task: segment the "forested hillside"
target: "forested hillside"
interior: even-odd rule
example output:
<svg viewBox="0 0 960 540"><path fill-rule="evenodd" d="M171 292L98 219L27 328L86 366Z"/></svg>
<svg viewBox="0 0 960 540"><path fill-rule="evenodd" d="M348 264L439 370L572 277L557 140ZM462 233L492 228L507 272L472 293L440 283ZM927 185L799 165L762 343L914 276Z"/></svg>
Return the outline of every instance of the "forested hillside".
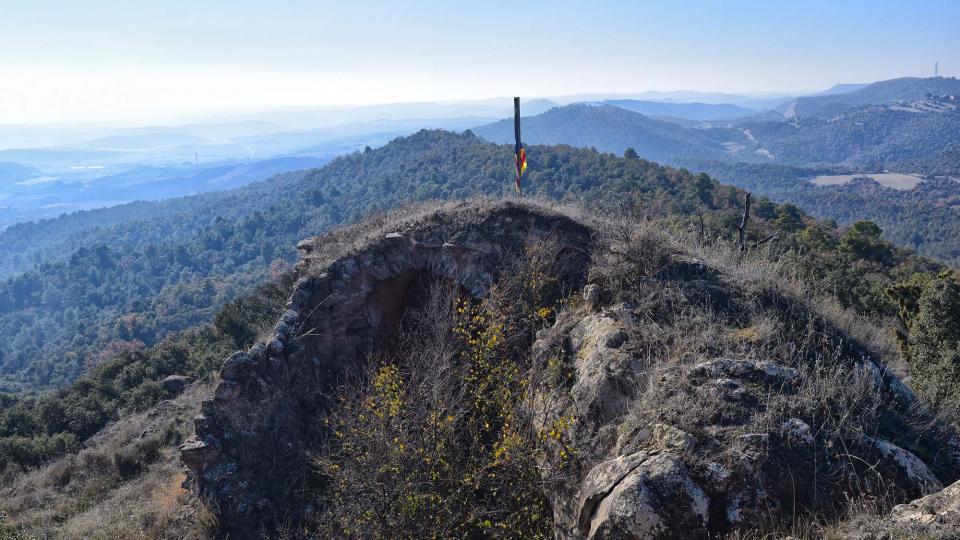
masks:
<svg viewBox="0 0 960 540"><path fill-rule="evenodd" d="M235 221L248 216L254 212L285 200L285 191L302 176L303 170L276 176L265 182L259 182L237 189L158 201L130 203L108 208L64 214L56 218L14 225L0 232L0 277L25 271L42 262L63 262L77 248L104 244L119 248L138 248L161 242L180 241L211 225L217 217Z"/></svg>
<svg viewBox="0 0 960 540"><path fill-rule="evenodd" d="M924 255L937 258L955 266L960 264L960 183L948 177L929 178L912 189L899 191L866 178L858 178L844 185L817 186L808 181L819 174L829 174L830 169L792 167L779 165L742 163L734 164L713 161L690 164L693 169L709 171L718 180L736 185L779 201L792 203L819 217L832 219L842 224L851 224L861 220L871 220L880 225L885 237L900 245L911 247Z"/></svg>
<svg viewBox="0 0 960 540"><path fill-rule="evenodd" d="M849 111L838 117L803 117L791 122L752 122L741 124L738 128L751 134L748 149L755 148L768 152L773 162L790 165L811 166L834 165L860 167L875 171L887 169L916 172L903 167L909 162L929 159L960 143L960 109L949 109L944 112L917 112L882 106L867 106ZM954 168L950 174L960 172Z"/></svg>
<svg viewBox="0 0 960 540"><path fill-rule="evenodd" d="M0 283L0 387L11 390L63 385L118 351L149 346L170 332L210 319L215 308L294 259L296 241L372 212L415 200L463 198L480 194L501 195L511 192L510 148L487 143L468 133L461 135L439 131L424 131L379 149L338 159L322 169L303 174L286 175L235 191L133 207L146 209L156 217L87 231L83 235L52 234L53 249L73 253L64 262L46 264ZM708 177L670 169L642 160L625 160L601 153L567 147L532 147L528 191L549 197L626 203L643 199L647 207L659 213L691 213L711 195L714 184ZM722 205L738 205L735 190L725 187ZM70 217L52 223L56 231L68 228ZM23 228L42 236L46 223ZM113 216L109 211L87 216Z"/></svg>
<svg viewBox="0 0 960 540"><path fill-rule="evenodd" d="M649 116L667 120L676 119L683 119L697 121L723 120L750 116L759 112L757 110L731 104L689 103L672 103L627 99L605 100L601 103L631 110Z"/></svg>
<svg viewBox="0 0 960 540"><path fill-rule="evenodd" d="M523 138L525 142L540 144L568 144L618 153L633 147L641 157L678 166L697 161L752 162L814 167L858 167L874 171L886 169L914 172L912 166L919 167L920 172L936 170L940 174L960 174L960 170L948 166L956 161L950 150L960 145L960 102L946 101L940 109L927 111L885 106L862 106L833 117L810 116L787 122L780 120L745 120L734 127L693 128L653 119L631 110L609 105L599 106L577 104L556 108L523 121ZM508 143L513 137L512 122L504 120L473 129L477 134L494 142Z"/></svg>
<svg viewBox="0 0 960 540"><path fill-rule="evenodd" d="M69 246L71 236L61 236L59 249L74 251L64 262L43 265L0 284L0 368L6 390L61 386L119 351L149 346L170 333L210 319L214 309L293 261L295 242L339 223L351 222L366 214L413 201L431 199L458 199L478 195L503 195L511 193L511 148L487 143L468 132L460 135L441 131L423 131L378 149L337 159L323 169L283 176L235 191L148 205L156 218L113 226L91 235L103 244L88 245L90 236L77 237L77 246ZM530 148L530 174L526 177L527 193L559 200L637 206L652 216L683 216L693 224L705 209L724 210L727 222L736 223L743 194L704 175L663 167L643 159L624 159L594 151L563 146ZM757 217L781 220L788 230L801 230L808 219L794 207L777 207L760 199L756 205ZM870 309L894 313L878 291L873 293Z"/></svg>

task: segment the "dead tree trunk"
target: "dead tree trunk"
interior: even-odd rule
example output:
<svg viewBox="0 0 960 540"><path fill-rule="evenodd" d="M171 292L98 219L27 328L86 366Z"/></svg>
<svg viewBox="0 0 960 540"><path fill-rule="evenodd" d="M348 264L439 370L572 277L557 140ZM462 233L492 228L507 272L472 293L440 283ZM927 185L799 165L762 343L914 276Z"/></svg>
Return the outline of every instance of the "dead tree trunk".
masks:
<svg viewBox="0 0 960 540"><path fill-rule="evenodd" d="M745 196L744 210L741 222L738 228L738 239L739 249L742 253L746 248L746 230L750 215L751 201L751 193L747 192Z"/></svg>

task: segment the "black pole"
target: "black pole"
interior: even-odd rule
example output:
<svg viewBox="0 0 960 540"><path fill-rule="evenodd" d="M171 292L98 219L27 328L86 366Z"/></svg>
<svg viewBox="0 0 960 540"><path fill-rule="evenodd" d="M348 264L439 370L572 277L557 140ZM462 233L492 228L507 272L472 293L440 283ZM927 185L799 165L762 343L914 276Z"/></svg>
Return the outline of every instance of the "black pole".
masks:
<svg viewBox="0 0 960 540"><path fill-rule="evenodd" d="M747 192L745 196L744 209L741 222L738 228L738 239L739 249L742 253L746 249L745 238L747 225L750 217L751 203L751 193Z"/></svg>
<svg viewBox="0 0 960 540"><path fill-rule="evenodd" d="M514 114L515 146L515 153L518 154L521 147L520 115L520 97L514 97Z"/></svg>
<svg viewBox="0 0 960 540"><path fill-rule="evenodd" d="M521 150L520 111L520 97L514 97L514 120L515 142L515 149L516 189L517 193L522 196L521 171L521 162L520 164Z"/></svg>

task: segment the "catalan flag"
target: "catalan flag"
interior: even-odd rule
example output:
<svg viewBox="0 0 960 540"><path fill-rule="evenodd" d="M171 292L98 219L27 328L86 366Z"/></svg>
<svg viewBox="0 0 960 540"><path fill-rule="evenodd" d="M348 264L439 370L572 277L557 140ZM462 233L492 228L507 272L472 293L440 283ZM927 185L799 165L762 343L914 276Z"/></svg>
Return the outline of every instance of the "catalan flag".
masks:
<svg viewBox="0 0 960 540"><path fill-rule="evenodd" d="M525 150L521 142L520 125L519 97L514 97L514 110L515 144L515 167L516 173L515 186L518 194L522 196L522 187L521 178L527 167L527 159Z"/></svg>
<svg viewBox="0 0 960 540"><path fill-rule="evenodd" d="M516 189L519 194L522 194L521 177L526 170L527 166L525 149L520 145L518 144L515 149L516 180Z"/></svg>

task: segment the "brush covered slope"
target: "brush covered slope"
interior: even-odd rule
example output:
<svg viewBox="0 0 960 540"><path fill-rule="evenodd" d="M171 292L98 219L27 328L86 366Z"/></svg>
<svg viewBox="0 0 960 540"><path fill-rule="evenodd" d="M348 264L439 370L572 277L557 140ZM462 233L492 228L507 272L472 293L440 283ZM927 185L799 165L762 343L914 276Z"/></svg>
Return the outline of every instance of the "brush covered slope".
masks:
<svg viewBox="0 0 960 540"><path fill-rule="evenodd" d="M811 537L840 531L849 513L869 503L876 512L936 492L960 478L960 438L884 366L896 362L897 346L886 329L816 293L798 280L791 261L756 247L743 254L732 243L657 222L534 203L481 200L413 208L302 242L297 278L285 311L266 340L225 360L213 397L203 404L194 436L181 447L193 490L218 519L219 533L233 537L285 534L326 538L451 537L678 538L792 534Z"/></svg>

